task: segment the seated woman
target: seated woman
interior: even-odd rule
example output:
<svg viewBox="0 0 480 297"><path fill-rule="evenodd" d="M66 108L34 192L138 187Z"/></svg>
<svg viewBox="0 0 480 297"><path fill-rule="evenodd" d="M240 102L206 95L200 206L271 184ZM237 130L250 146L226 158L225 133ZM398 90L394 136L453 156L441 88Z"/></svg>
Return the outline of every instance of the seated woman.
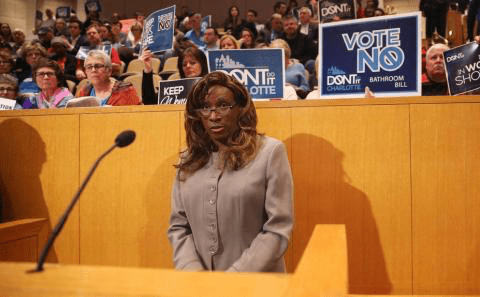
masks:
<svg viewBox="0 0 480 297"><path fill-rule="evenodd" d="M65 107L66 103L73 98L73 96L68 88L64 87L66 84L63 72L60 67L55 61L44 58L41 58L33 67L32 71L34 80L41 90L41 92L35 96L30 98L30 106L27 100L23 105L24 108L35 108L44 109Z"/></svg>
<svg viewBox="0 0 480 297"><path fill-rule="evenodd" d="M137 95L136 91L132 84L124 81L118 81L111 77L112 71L112 63L110 57L101 50L91 50L88 54L84 62L84 65L89 83L77 90L76 97L91 96L97 97L100 101L100 105L120 106L121 105L136 105L140 104L140 99Z"/></svg>
<svg viewBox="0 0 480 297"><path fill-rule="evenodd" d="M23 59L17 59L17 75L19 82L19 93L27 94L35 94L41 91L40 90L33 79L32 74L32 69L33 65L37 63L40 58L47 58L47 51L40 43L30 42L23 46L21 51L23 55Z"/></svg>
<svg viewBox="0 0 480 297"><path fill-rule="evenodd" d="M256 48L256 43L254 37L254 35L251 30L247 28L243 28L240 34L241 34L241 38L240 40L242 49L247 49Z"/></svg>
<svg viewBox="0 0 480 297"><path fill-rule="evenodd" d="M241 26L242 21L241 21L239 9L236 5L233 5L229 7L228 11L228 15L224 22L224 31L228 34L237 36L236 35L236 34L238 30Z"/></svg>
<svg viewBox="0 0 480 297"><path fill-rule="evenodd" d="M307 72L304 66L298 60L290 59L291 50L288 44L285 40L281 39L274 39L271 44L271 48L283 48L285 56L285 82L289 85L293 86L299 98L304 99L310 90L309 85L307 78Z"/></svg>
<svg viewBox="0 0 480 297"><path fill-rule="evenodd" d="M11 99L9 100L14 100L16 101L15 105L15 109L22 109L22 105L25 99L26 98L17 96L18 89L18 85L17 80L13 75L9 74L0 74L0 98Z"/></svg>
<svg viewBox="0 0 480 297"><path fill-rule="evenodd" d="M12 71L15 64L14 57L9 51L0 51L0 74L13 74L13 72Z"/></svg>
<svg viewBox="0 0 480 297"><path fill-rule="evenodd" d="M233 36L228 34L224 34L226 35L223 35L219 42L219 45L220 49L239 49L240 47L238 40Z"/></svg>
<svg viewBox="0 0 480 297"><path fill-rule="evenodd" d="M183 270L213 270L237 272L285 272L284 256L293 226L293 210L292 206L293 190L292 176L284 144L280 141L263 135L257 132L257 117L255 107L251 97L245 87L232 76L217 71L208 74L199 81L188 96L185 113L185 126L187 148L181 153L172 192L170 223L167 233L172 246L175 268Z"/></svg>
<svg viewBox="0 0 480 297"><path fill-rule="evenodd" d="M187 48L180 53L177 63L177 67L181 78L189 78L202 77L208 73L208 66L206 57L202 50L194 46ZM151 60L153 56L150 50L144 50L141 57L145 64L145 69L143 73L142 84L143 104L157 104L158 100L154 88L153 81L152 64Z"/></svg>
<svg viewBox="0 0 480 297"><path fill-rule="evenodd" d="M132 37L127 39L126 43L126 47L131 48L134 52L134 53L138 55L140 51L141 45L141 41L142 33L143 29L141 24L137 22L130 27L131 36Z"/></svg>
<svg viewBox="0 0 480 297"><path fill-rule="evenodd" d="M181 78L185 78L202 77L208 73L208 69L207 60L205 55L202 50L195 46L191 46L180 52L179 57L177 63L177 67L179 71Z"/></svg>

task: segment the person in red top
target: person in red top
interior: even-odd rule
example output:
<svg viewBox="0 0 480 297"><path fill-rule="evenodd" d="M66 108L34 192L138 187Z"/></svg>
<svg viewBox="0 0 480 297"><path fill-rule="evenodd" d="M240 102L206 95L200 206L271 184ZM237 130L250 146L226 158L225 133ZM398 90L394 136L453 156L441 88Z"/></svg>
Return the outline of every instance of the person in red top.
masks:
<svg viewBox="0 0 480 297"><path fill-rule="evenodd" d="M449 49L449 46L445 44L435 44L430 47L426 53L426 73L422 77L422 95L425 96L448 95L447 77L446 76L444 60L443 56L443 52Z"/></svg>
<svg viewBox="0 0 480 297"><path fill-rule="evenodd" d="M90 25L86 32L88 42L91 50L98 49L103 43L97 27L96 25ZM119 57L118 53L112 46L110 58L112 63L112 72L115 77L120 74L121 66L121 61ZM87 77L85 70L81 61L80 60L78 64L77 62L76 78L80 81Z"/></svg>
<svg viewBox="0 0 480 297"><path fill-rule="evenodd" d="M111 77L112 71L112 64L109 56L101 50L93 50L88 53L84 65L88 80L91 82L77 90L76 97L91 96L97 97L101 105L119 106L120 105L136 105L140 104L140 100L135 89L131 83L122 81L118 81Z"/></svg>

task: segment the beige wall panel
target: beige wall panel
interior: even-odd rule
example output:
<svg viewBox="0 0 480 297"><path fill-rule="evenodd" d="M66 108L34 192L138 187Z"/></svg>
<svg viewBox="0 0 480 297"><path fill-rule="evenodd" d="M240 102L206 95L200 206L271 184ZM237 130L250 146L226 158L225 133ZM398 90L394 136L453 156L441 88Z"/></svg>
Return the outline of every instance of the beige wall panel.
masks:
<svg viewBox="0 0 480 297"><path fill-rule="evenodd" d="M408 106L340 106L334 107L294 109L292 116L292 161L294 165L296 208L296 237L293 243L295 250L295 262L299 259L315 224L345 224L347 234L349 281L349 292L357 294L411 294L411 209L410 198Z"/></svg>
<svg viewBox="0 0 480 297"><path fill-rule="evenodd" d="M84 177L95 159L112 144L117 134L125 129L134 129L137 134L135 142L131 146L121 149L117 149L102 162L87 188L80 202L81 206L80 260L81 264L93 264L127 266L158 267L168 268L172 267L171 249L166 235L170 210L170 193L175 170L173 166L177 161L180 142L179 122L180 122L179 112L151 112L145 113L96 114L81 116L80 150L81 168L81 176Z"/></svg>
<svg viewBox="0 0 480 297"><path fill-rule="evenodd" d="M480 157L480 103L463 104L413 105L411 118L412 136L412 152L413 244L414 294L480 294L480 288Z"/></svg>
<svg viewBox="0 0 480 297"><path fill-rule="evenodd" d="M16 28L19 28L25 31L27 39L33 39L32 31L34 27L35 21L36 0L0 0L0 23L8 23L12 31Z"/></svg>
<svg viewBox="0 0 480 297"><path fill-rule="evenodd" d="M48 226L40 236L40 248L46 240L49 231L56 223L68 204L78 184L78 117L66 115L58 116L29 116L14 118L0 117L0 188L4 202L4 214L7 220L27 218L45 218L49 220ZM78 263L78 209L74 209L70 218L49 255L47 261L66 263Z"/></svg>
<svg viewBox="0 0 480 297"><path fill-rule="evenodd" d="M77 1L75 0L37 0L37 9L43 13L43 17L45 21L46 18L45 11L48 8L52 10L54 14L54 18L55 18L56 12L57 7L67 6L75 9L77 5Z"/></svg>

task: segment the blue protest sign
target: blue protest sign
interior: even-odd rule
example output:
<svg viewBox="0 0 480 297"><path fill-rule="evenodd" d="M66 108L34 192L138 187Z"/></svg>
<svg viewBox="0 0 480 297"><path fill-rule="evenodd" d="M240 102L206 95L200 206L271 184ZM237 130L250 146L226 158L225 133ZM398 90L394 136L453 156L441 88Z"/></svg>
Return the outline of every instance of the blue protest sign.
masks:
<svg viewBox="0 0 480 297"><path fill-rule="evenodd" d="M202 19L201 24L201 29L202 35L204 34L207 28L211 26L211 15L207 15L209 16L206 16Z"/></svg>
<svg viewBox="0 0 480 297"><path fill-rule="evenodd" d="M159 86L158 100L158 104L185 104L187 100L187 97L190 91L196 83L201 78L188 78L186 79L173 80L165 81L160 81Z"/></svg>
<svg viewBox="0 0 480 297"><path fill-rule="evenodd" d="M453 49L443 52L449 91L451 95L457 95L480 88L480 46L477 42L472 42Z"/></svg>
<svg viewBox="0 0 480 297"><path fill-rule="evenodd" d="M319 89L321 98L364 97L365 88L369 87L377 97L406 96L421 96L421 55L420 48L421 44L420 13L416 12L402 15L378 17L324 24L319 27Z"/></svg>
<svg viewBox="0 0 480 297"><path fill-rule="evenodd" d="M79 60L85 60L85 59L87 56L89 51L95 49L100 50L104 52L109 56L111 56L112 46L111 44L106 44L98 46L95 48L91 48L88 46L81 46L78 51L76 57Z"/></svg>
<svg viewBox="0 0 480 297"><path fill-rule="evenodd" d="M243 49L241 50L209 50L207 53L209 72L216 71L222 71L233 76L246 86L253 99L260 99L283 98L285 80L284 69L284 56L283 49Z"/></svg>
<svg viewBox="0 0 480 297"><path fill-rule="evenodd" d="M164 51L173 48L174 30L175 4L173 6L163 9L157 11L149 15L145 20L145 24L144 29L142 35L142 48L148 48L154 53Z"/></svg>
<svg viewBox="0 0 480 297"><path fill-rule="evenodd" d="M320 22L325 23L333 21L337 18L343 20L355 19L356 15L356 0L329 0L327 1L320 1L319 13L320 17Z"/></svg>

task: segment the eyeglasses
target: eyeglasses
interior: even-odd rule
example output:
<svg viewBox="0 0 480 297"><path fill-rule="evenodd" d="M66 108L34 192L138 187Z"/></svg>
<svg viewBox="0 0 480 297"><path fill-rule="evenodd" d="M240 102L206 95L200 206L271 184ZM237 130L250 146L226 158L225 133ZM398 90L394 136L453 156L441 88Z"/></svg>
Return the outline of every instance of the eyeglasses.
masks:
<svg viewBox="0 0 480 297"><path fill-rule="evenodd" d="M85 69L88 71L93 71L94 69L97 70L102 69L106 67L104 64L92 64L88 65L85 65Z"/></svg>
<svg viewBox="0 0 480 297"><path fill-rule="evenodd" d="M199 114L204 117L209 117L211 113L211 112L215 112L216 114L220 116L224 116L228 114L232 108L236 106L236 104L232 105L228 105L224 103L222 103L222 104L213 108L211 108L207 106L205 106L202 108L195 109L195 111Z"/></svg>
<svg viewBox="0 0 480 297"><path fill-rule="evenodd" d="M51 78L51 77L55 76L55 72L38 72L37 71L36 76L40 78L45 78L43 77L47 76L47 78Z"/></svg>
<svg viewBox="0 0 480 297"><path fill-rule="evenodd" d="M28 52L26 56L30 57L37 56L37 57L41 55L40 52Z"/></svg>
<svg viewBox="0 0 480 297"><path fill-rule="evenodd" d="M4 87L0 87L0 93L4 93L15 92L15 89L14 88Z"/></svg>

